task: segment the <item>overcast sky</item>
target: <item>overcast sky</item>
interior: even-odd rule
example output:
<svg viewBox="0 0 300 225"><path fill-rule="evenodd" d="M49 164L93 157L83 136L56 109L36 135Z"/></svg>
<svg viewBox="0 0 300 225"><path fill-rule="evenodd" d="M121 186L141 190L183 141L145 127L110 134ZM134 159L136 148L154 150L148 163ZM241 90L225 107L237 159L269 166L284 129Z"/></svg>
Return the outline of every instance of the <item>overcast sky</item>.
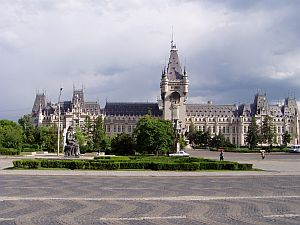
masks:
<svg viewBox="0 0 300 225"><path fill-rule="evenodd" d="M45 90L50 101L57 102L60 87L63 87L62 100L71 100L73 85L78 89L84 86L86 101L100 101L101 108L105 106L105 101L123 101L155 102L160 94L159 86L162 69L169 57L172 28L182 66L186 66L190 82L189 103L203 103L210 100L215 104L232 104L251 103L258 88L267 92L269 102L275 103L282 102L289 92L300 99L300 1L290 0L273 1L235 0L194 1L189 0L46 0L0 0L0 91L0 119L9 119L16 120L23 115L31 112L36 92Z"/></svg>

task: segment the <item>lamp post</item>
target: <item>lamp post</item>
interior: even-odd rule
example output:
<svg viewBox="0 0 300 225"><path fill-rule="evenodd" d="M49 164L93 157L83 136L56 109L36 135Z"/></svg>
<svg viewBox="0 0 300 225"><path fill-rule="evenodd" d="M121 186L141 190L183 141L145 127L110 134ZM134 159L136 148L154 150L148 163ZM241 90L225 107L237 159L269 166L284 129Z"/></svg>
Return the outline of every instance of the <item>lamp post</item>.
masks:
<svg viewBox="0 0 300 225"><path fill-rule="evenodd" d="M63 88L60 88L59 96L58 101L58 129L57 134L58 138L57 136L58 141L57 150L57 156L59 156L60 144L60 126L61 128L60 123L60 118L61 114L60 109L60 101L61 95Z"/></svg>

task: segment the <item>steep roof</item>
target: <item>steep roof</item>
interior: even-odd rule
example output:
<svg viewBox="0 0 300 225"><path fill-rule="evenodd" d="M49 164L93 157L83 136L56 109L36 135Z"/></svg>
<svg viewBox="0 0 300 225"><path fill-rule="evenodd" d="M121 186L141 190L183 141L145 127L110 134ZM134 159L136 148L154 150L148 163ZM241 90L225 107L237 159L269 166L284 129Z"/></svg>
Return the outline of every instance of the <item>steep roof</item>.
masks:
<svg viewBox="0 0 300 225"><path fill-rule="evenodd" d="M220 105L202 104L187 104L186 108L187 116L220 116L227 117L238 116L239 112L239 111L236 105Z"/></svg>
<svg viewBox="0 0 300 225"><path fill-rule="evenodd" d="M167 78L170 80L178 80L182 79L183 75L182 70L181 68L179 59L176 47L172 45L171 47L170 54L167 71Z"/></svg>
<svg viewBox="0 0 300 225"><path fill-rule="evenodd" d="M129 103L107 102L104 109L106 115L147 115L150 111L152 115L158 117L162 115L162 112L160 111L157 103Z"/></svg>
<svg viewBox="0 0 300 225"><path fill-rule="evenodd" d="M40 94L38 93L37 92L35 99L32 109L32 114L34 115L36 114L46 106L46 97L45 93Z"/></svg>

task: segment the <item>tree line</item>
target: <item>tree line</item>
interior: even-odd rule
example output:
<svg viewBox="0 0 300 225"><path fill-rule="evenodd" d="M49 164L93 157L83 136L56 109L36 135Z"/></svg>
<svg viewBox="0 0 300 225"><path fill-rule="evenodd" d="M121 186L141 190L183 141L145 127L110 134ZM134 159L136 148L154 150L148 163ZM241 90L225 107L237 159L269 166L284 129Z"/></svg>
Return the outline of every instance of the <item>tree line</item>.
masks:
<svg viewBox="0 0 300 225"><path fill-rule="evenodd" d="M140 154L165 154L175 150L175 135L172 122L152 117L151 115L146 115L139 120L133 134L120 133L112 137L108 136L105 132L103 118L99 117L93 122L88 116L83 125L75 128L75 137L79 143L82 154L83 152L103 151L107 154L128 155L139 153ZM5 120L0 120L0 147L5 148L26 149L45 150L52 152L57 151L57 127L55 124L48 126L32 126L30 115L25 115L16 122ZM253 117L246 136L246 141L249 148L254 149L260 144L266 143L270 146L275 143L276 134L274 125L271 117L266 116L262 122L262 126L258 126L255 116ZM187 137L180 136L179 140L182 148L185 144L184 139L188 139L193 146L218 148L223 147L235 147L222 133L220 133L212 137L210 133L206 131L196 131L194 125L191 123L189 132L185 134ZM285 147L291 141L291 136L286 130L282 138ZM60 149L62 149L63 143L61 140ZM60 139L63 140L62 133Z"/></svg>
<svg viewBox="0 0 300 225"><path fill-rule="evenodd" d="M262 122L261 126L258 125L255 117L252 117L246 136L246 140L247 146L251 149L255 149L259 144L264 145L262 144L267 144L271 149L273 144L277 144L276 141L276 127L274 126L273 119L269 116L265 116ZM196 131L194 125L195 124L191 124L189 134L188 132L187 136L190 141L192 145L202 147L211 147L215 148L224 147L230 147L228 148L236 147L229 140L225 138L224 134L220 133L212 137L208 131ZM286 147L291 140L291 135L286 130L282 136L283 147Z"/></svg>
<svg viewBox="0 0 300 225"><path fill-rule="evenodd" d="M147 115L140 119L133 133L132 134L122 133L116 135L112 137L108 136L105 132L103 118L99 117L94 121L87 117L81 127L75 127L75 137L79 144L81 153L99 151L103 151L107 154L130 155L138 153L143 154L165 154L174 149L174 131L171 122L152 117L151 115ZM46 150L50 152L53 152L57 150L58 139L57 134L57 125L55 124L47 126L32 126L30 115L23 115L18 121L18 123L6 120L0 120L0 147L5 148L23 149ZM61 132L61 138L60 149L62 149L63 143L63 137Z"/></svg>

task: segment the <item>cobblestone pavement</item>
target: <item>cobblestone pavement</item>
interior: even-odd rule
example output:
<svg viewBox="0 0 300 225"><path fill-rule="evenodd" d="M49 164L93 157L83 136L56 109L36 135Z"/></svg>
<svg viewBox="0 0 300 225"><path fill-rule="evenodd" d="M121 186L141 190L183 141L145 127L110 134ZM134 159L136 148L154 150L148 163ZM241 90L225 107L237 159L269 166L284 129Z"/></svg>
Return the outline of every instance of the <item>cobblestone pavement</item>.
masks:
<svg viewBox="0 0 300 225"><path fill-rule="evenodd" d="M32 225L39 224L47 225L54 224L170 224L214 224L218 225L225 224L282 224L287 225L300 223L300 176L239 176L225 177L221 176L207 177L111 177L89 176L48 176L0 175L0 224L28 224Z"/></svg>
<svg viewBox="0 0 300 225"><path fill-rule="evenodd" d="M14 174L47 175L89 175L112 176L200 176L227 175L225 176L244 175L300 175L300 154L280 153L276 153L266 154L266 158L262 160L259 153L235 153L225 152L225 160L232 161L236 161L242 163L249 163L253 164L255 168L264 170L264 172L258 171L244 171L222 172L177 172L147 171L143 172L139 171L132 171L128 172L120 171L66 171L52 170L51 172L42 170L28 170L30 171L22 170L2 170L13 166L12 161L21 158L21 157L8 157L0 156L0 174ZM190 156L208 158L219 160L219 152L214 152L202 150L189 150ZM57 158L57 156L49 154L50 155L42 155L22 157L27 158L41 157L46 158ZM91 156L85 156L81 158L94 158Z"/></svg>
<svg viewBox="0 0 300 225"><path fill-rule="evenodd" d="M254 165L254 168L261 169L266 171L275 172L282 172L292 174L300 174L300 154L294 153L266 153L264 161L262 160L259 153L239 153L225 152L224 154L225 160L232 161L236 161L242 163L250 163ZM209 158L219 160L219 153L210 151L202 150L190 150L186 151L192 156L198 157Z"/></svg>
<svg viewBox="0 0 300 225"><path fill-rule="evenodd" d="M299 165L300 155L282 154L273 154L267 155L265 160L261 160L258 154L241 154L225 152L225 160L253 163L257 167L267 171L202 172L120 171L79 171L57 170L2 170L12 165L12 160L20 157L0 157L0 224L107 224L286 224L300 224L300 172ZM193 156L218 159L218 152L192 150L188 152ZM58 157L49 155L43 157Z"/></svg>

